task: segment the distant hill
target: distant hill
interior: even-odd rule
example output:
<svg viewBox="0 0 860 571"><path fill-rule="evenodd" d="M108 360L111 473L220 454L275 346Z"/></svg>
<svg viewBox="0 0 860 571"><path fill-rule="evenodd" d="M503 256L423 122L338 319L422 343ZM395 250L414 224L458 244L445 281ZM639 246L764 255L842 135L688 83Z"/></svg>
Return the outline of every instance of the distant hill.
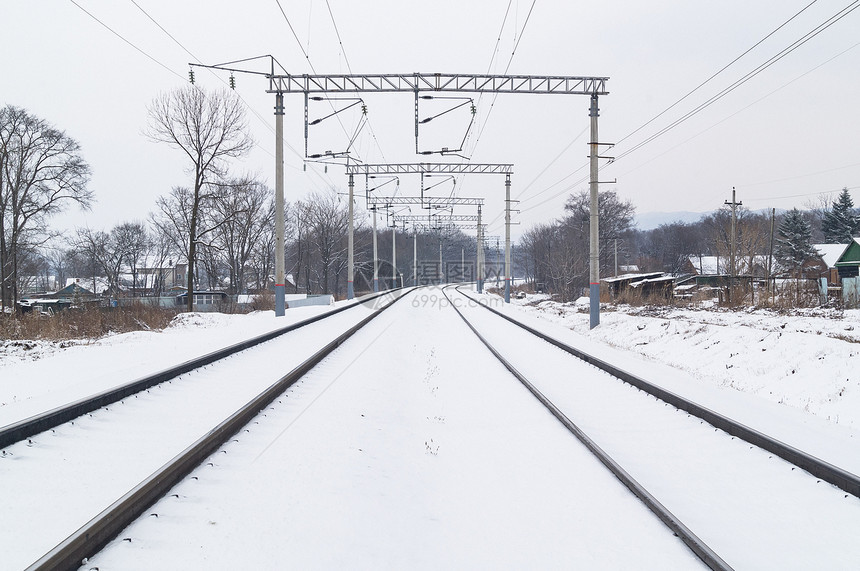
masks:
<svg viewBox="0 0 860 571"><path fill-rule="evenodd" d="M634 217L639 230L650 230L658 227L662 224L666 224L679 221L686 223L696 222L707 213L683 211L678 211L674 212L649 212L638 214Z"/></svg>

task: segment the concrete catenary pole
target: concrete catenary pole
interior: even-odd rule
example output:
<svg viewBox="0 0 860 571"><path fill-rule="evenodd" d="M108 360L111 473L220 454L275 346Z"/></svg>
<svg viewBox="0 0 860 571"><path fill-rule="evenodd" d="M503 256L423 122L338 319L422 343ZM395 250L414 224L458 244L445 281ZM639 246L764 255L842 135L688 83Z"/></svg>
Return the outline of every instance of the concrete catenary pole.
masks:
<svg viewBox="0 0 860 571"><path fill-rule="evenodd" d="M414 238L413 245L413 286L418 286L417 265L417 228L413 228L413 233Z"/></svg>
<svg viewBox="0 0 860 571"><path fill-rule="evenodd" d="M373 214L372 218L373 224L373 256L374 260L373 283L373 292L379 292L378 259L377 227L376 207L373 207Z"/></svg>
<svg viewBox="0 0 860 571"><path fill-rule="evenodd" d="M397 281L396 258L396 225L392 227L392 288L397 288Z"/></svg>
<svg viewBox="0 0 860 571"><path fill-rule="evenodd" d="M441 234L440 233L439 248L439 269L438 273L440 280L440 284L444 283L444 279L445 279L443 271L443 247Z"/></svg>
<svg viewBox="0 0 860 571"><path fill-rule="evenodd" d="M505 212L505 219L506 223L505 234L505 258L504 299L505 303L510 303L511 276L511 245L510 236L511 214L511 207L510 188L511 186L510 175L506 175L505 184L506 193Z"/></svg>
<svg viewBox="0 0 860 571"><path fill-rule="evenodd" d="M276 93L275 118L275 136L276 140L275 151L275 161L276 165L275 182L275 231L276 235L275 254L275 315L279 317L285 315L285 246L284 178L283 119L284 114L283 93Z"/></svg>
<svg viewBox="0 0 860 571"><path fill-rule="evenodd" d="M348 180L348 262L347 285L347 299L354 299L354 207L353 203L354 181L354 176L350 174Z"/></svg>
<svg viewBox="0 0 860 571"><path fill-rule="evenodd" d="M482 293L483 287L483 274L484 270L483 265L484 251L482 221L482 209L480 203L477 207L477 258L476 262L477 266L476 277L476 283L477 293Z"/></svg>
<svg viewBox="0 0 860 571"><path fill-rule="evenodd" d="M495 285L498 289L502 273L502 266L500 258L500 242L498 237L496 237L495 242L495 267L496 281Z"/></svg>
<svg viewBox="0 0 860 571"><path fill-rule="evenodd" d="M590 310L590 328L592 329L598 326L600 321L599 312L600 279L599 262L599 221L598 208L599 204L598 197L598 98L597 94L592 94L590 110L590 206L590 249L589 288Z"/></svg>

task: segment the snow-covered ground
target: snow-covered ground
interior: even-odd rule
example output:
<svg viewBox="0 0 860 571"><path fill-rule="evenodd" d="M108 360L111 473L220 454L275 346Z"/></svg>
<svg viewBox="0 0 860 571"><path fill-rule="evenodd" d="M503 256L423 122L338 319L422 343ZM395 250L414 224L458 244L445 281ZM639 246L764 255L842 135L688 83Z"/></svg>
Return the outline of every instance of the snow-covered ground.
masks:
<svg viewBox="0 0 860 571"><path fill-rule="evenodd" d="M651 528L650 517L615 480L589 465L590 459L567 447L570 439L487 354L436 292L416 294L373 322L373 326L319 366L247 433L228 445L212 466L200 466L196 479L176 486L177 497L165 498L139 522L85 568L272 568L286 566L313 568L693 568L698 564L663 527ZM859 474L860 400L855 360L860 359L859 314L789 316L751 312L635 310L603 311L599 328L589 332L587 311L531 297L504 308L497 297L486 296L486 302L554 332L563 340L684 395ZM118 335L73 346L7 347L0 355L0 425L275 328L326 309L300 308L277 320L270 312L249 315L185 314L164 331ZM0 459L8 470L40 448ZM831 568L848 551L832 546ZM400 342L395 352L381 335ZM719 500L707 497L702 500L718 509Z"/></svg>
<svg viewBox="0 0 860 571"><path fill-rule="evenodd" d="M289 310L284 318L276 319L273 312L257 312L246 315L232 315L216 313L186 313L176 316L168 327L161 331L143 331L112 335L85 341L0 341L0 427L33 415L116 386L230 345L330 310L328 306L308 306Z"/></svg>
<svg viewBox="0 0 860 571"><path fill-rule="evenodd" d="M727 387L795 408L830 422L860 430L860 309L841 312L831 310L799 310L788 313L759 310L723 311L718 309L642 308L626 306L602 309L599 326L590 332L587 298L571 305L546 300L546 295L534 295L511 302L543 320L562 325L589 340L640 354L648 359L685 372L706 386Z"/></svg>

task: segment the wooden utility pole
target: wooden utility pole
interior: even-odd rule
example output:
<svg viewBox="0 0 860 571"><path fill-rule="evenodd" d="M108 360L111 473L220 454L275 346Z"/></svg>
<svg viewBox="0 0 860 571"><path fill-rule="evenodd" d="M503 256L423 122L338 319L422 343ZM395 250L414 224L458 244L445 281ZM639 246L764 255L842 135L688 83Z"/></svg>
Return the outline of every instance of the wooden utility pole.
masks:
<svg viewBox="0 0 860 571"><path fill-rule="evenodd" d="M774 293L772 286L771 288L772 268L774 236L775 208L772 208L771 225L770 248L768 262L768 271L766 288L768 289L769 293L769 299L771 299ZM775 286L775 279L774 284Z"/></svg>
<svg viewBox="0 0 860 571"><path fill-rule="evenodd" d="M736 211L737 207L742 205L742 202L736 202L736 190L733 186L732 195L732 202L725 201L725 204L731 206L732 210L730 245L730 260L729 293L729 304L734 303L734 284L736 276Z"/></svg>

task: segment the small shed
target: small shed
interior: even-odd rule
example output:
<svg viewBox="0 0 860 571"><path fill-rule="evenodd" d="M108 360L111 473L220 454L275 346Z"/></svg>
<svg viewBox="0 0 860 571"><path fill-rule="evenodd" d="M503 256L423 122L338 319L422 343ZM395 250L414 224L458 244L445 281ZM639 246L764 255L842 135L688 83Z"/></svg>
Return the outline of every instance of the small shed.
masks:
<svg viewBox="0 0 860 571"><path fill-rule="evenodd" d="M616 296L622 292L631 288L636 288L637 283L666 276L665 272L652 272L650 273L633 273L616 276L603 279L607 286L611 295ZM643 292L646 290L638 290Z"/></svg>
<svg viewBox="0 0 860 571"><path fill-rule="evenodd" d="M222 304L227 302L229 297L226 292L220 291L194 291L193 296L194 311L207 312L219 311ZM187 305L187 292L185 292L175 297L175 306L179 307L183 307Z"/></svg>
<svg viewBox="0 0 860 571"><path fill-rule="evenodd" d="M836 268L840 279L858 277L860 274L860 238L855 237L852 242L848 244L835 263Z"/></svg>

